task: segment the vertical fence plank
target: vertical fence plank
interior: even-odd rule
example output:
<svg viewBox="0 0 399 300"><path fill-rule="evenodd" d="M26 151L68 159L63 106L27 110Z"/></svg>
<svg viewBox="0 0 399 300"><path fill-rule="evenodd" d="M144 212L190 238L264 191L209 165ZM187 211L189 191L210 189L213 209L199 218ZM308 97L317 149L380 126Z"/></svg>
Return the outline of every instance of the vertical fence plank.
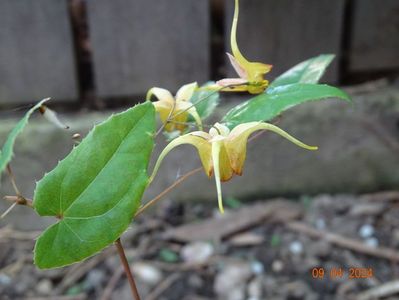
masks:
<svg viewBox="0 0 399 300"><path fill-rule="evenodd" d="M185 83L196 80L202 82L208 80L209 68L209 5L208 0L195 1L179 0L97 0L88 2L89 25L95 64L95 76L98 95L102 97L122 96L146 93L147 89L155 85L165 87L173 90Z"/></svg>
<svg viewBox="0 0 399 300"><path fill-rule="evenodd" d="M76 99L78 93L77 89L73 49L67 6L67 2L63 0L17 0L0 0L0 104L14 104L34 101L41 98L48 97L65 100Z"/></svg>
<svg viewBox="0 0 399 300"><path fill-rule="evenodd" d="M344 4L344 0L245 0L240 2L240 14L238 28L238 43L244 55L252 61L259 61L272 64L274 67L269 78L273 78L294 65L313 56L323 53L334 53L340 56L341 33ZM226 10L226 33L229 33L234 9L234 0L227 0ZM326 75L326 80L334 82L338 79L338 64L335 62ZM226 34L226 49L230 50L230 35Z"/></svg>
<svg viewBox="0 0 399 300"><path fill-rule="evenodd" d="M350 71L367 71L399 68L399 0L386 0L382 1L376 0L356 0L354 3L353 25L352 32L352 38L350 50Z"/></svg>

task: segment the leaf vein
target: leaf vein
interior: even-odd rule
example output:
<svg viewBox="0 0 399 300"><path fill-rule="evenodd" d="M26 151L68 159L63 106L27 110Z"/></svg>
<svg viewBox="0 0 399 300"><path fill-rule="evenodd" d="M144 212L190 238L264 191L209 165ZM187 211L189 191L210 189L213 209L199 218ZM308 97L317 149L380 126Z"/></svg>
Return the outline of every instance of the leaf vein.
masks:
<svg viewBox="0 0 399 300"><path fill-rule="evenodd" d="M99 171L82 191L64 212L64 214L67 214L68 210L72 208L75 203L77 203L86 190L88 190L98 177L108 165L112 160L114 157L118 152L118 151L124 143L125 138L130 135L142 121L144 117L148 111L148 109L147 109L140 118L122 139L120 144L119 145L115 150L107 161L102 167ZM61 185L61 192L63 189L64 179ZM65 178L67 174L63 177Z"/></svg>

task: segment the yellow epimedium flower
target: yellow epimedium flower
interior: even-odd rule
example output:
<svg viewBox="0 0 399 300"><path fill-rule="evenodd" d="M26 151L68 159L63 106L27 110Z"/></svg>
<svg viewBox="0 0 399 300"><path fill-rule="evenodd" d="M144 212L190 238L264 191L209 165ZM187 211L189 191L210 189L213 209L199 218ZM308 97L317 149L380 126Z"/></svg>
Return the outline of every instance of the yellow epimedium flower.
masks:
<svg viewBox="0 0 399 300"><path fill-rule="evenodd" d="M175 97L166 89L155 87L151 88L147 93L146 100L149 101L153 95L159 100L153 103L157 112L159 113L161 121L165 124L165 130L169 132L176 130L183 131L187 127L186 123L190 114L193 117L199 129L202 130L202 121L194 105L190 101L195 91L198 87L197 82L192 82L194 83L187 84L181 87L177 92Z"/></svg>
<svg viewBox="0 0 399 300"><path fill-rule="evenodd" d="M239 12L239 0L235 0L235 9L231 32L231 46L233 55L227 53L228 56L233 67L239 76L239 78L228 78L217 81L211 88L215 88L219 87L222 91L247 91L252 94L258 94L263 92L267 87L269 83L264 77L266 73L270 72L272 65L256 62L250 62L243 56L238 47L236 35Z"/></svg>
<svg viewBox="0 0 399 300"><path fill-rule="evenodd" d="M209 133L201 131L192 132L179 137L174 140L165 147L158 159L150 179L151 183L156 174L164 157L174 148L183 144L190 144L197 148L205 173L210 177L214 174L217 189L218 203L221 213L224 212L222 199L221 182L230 180L234 174L241 175L246 156L246 149L249 136L256 131L261 130L270 130L284 137L300 147L310 150L317 150L318 148L314 146L309 146L296 139L280 128L271 124L263 122L251 122L240 124L230 131L225 125L217 123L210 129Z"/></svg>

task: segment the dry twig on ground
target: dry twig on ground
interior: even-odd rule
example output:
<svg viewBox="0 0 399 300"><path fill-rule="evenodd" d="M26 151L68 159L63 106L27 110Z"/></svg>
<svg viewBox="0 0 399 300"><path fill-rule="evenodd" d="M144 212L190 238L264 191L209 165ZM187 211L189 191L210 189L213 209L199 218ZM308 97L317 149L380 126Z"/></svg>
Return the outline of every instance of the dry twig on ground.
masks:
<svg viewBox="0 0 399 300"><path fill-rule="evenodd" d="M220 240L253 227L265 221L290 221L297 218L301 215L302 211L299 206L291 202L282 200L275 200L244 207L238 210L225 215L220 218L207 219L197 223L184 225L169 230L164 234L165 238L186 242L201 240Z"/></svg>
<svg viewBox="0 0 399 300"><path fill-rule="evenodd" d="M115 253L114 248L109 248L96 256L81 264L71 267L70 271L65 275L63 279L54 291L55 295L63 293L66 290L84 276L96 266L105 260L106 258Z"/></svg>
<svg viewBox="0 0 399 300"><path fill-rule="evenodd" d="M175 282L179 279L180 279L182 275L179 273L173 273L167 277L161 282L157 285L155 289L144 299L147 300L154 300L159 299L159 298L162 294L165 291Z"/></svg>
<svg viewBox="0 0 399 300"><path fill-rule="evenodd" d="M346 237L333 233L323 230L318 230L309 226L302 222L291 222L285 224L287 228L298 233L302 233L314 238L324 239L325 240L340 247L346 248L356 252L364 254L381 258L387 259L391 261L399 262L399 252L393 249L384 247L372 247L365 244L362 241Z"/></svg>
<svg viewBox="0 0 399 300"><path fill-rule="evenodd" d="M359 294L356 298L356 300L372 300L379 299L394 295L399 293L399 280L394 280L372 288L365 291Z"/></svg>
<svg viewBox="0 0 399 300"><path fill-rule="evenodd" d="M20 298L16 300L86 300L87 298L88 297L84 294L80 294L82 295L66 296L62 296L42 297L24 298Z"/></svg>

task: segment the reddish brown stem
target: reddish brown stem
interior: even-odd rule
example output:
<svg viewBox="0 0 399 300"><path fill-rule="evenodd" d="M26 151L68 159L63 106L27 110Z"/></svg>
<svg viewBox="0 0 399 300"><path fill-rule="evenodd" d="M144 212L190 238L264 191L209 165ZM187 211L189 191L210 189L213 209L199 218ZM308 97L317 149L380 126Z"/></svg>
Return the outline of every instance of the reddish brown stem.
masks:
<svg viewBox="0 0 399 300"><path fill-rule="evenodd" d="M16 194L16 195L20 196L21 194L16 184L16 181L10 165L9 163L7 166L7 171L12 184L14 190Z"/></svg>
<svg viewBox="0 0 399 300"><path fill-rule="evenodd" d="M171 116L172 116L175 110L176 103L174 101L173 104L171 111L170 111L165 123L160 127L158 131L157 131L155 136L158 136L163 130L170 121L171 120Z"/></svg>
<svg viewBox="0 0 399 300"><path fill-rule="evenodd" d="M199 167L188 172L181 177L171 185L159 194L154 198L148 202L143 206L136 212L135 217L136 217L151 206L155 204L164 196L172 190L178 185L193 175L201 171L202 167Z"/></svg>
<svg viewBox="0 0 399 300"><path fill-rule="evenodd" d="M120 259L122 264L129 283L131 288L132 295L135 300L141 300L135 281L128 262L125 253L124 249L120 240L119 238L115 243Z"/></svg>

